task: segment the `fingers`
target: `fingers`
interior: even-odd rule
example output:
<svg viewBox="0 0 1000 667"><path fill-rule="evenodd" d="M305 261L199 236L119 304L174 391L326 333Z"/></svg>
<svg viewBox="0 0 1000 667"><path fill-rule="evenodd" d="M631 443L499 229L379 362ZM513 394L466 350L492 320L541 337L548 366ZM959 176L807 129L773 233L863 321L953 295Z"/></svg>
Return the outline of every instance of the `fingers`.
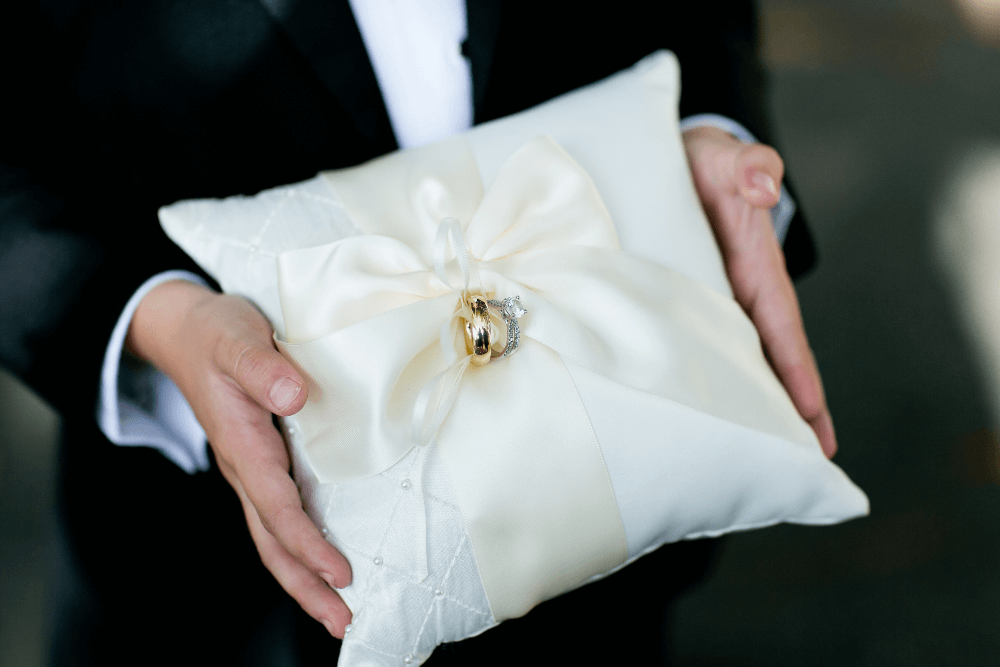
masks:
<svg viewBox="0 0 1000 667"><path fill-rule="evenodd" d="M745 144L726 132L715 127L698 127L684 131L683 140L694 181L702 203L709 212L716 207L724 205L724 200L736 195L753 206L768 209L776 205L780 198L780 189L784 171L783 161L773 148L760 144ZM730 220L716 216L712 224L732 224Z"/></svg>
<svg viewBox="0 0 1000 667"><path fill-rule="evenodd" d="M726 263L734 265L734 291L759 332L765 350L773 368L787 390L799 413L812 427L826 456L831 457L835 454L837 447L831 416L827 407L819 373L805 333L795 292L784 265L784 259L775 237L765 228L770 225L769 213L760 209L754 209L746 213L755 218L752 225L765 229L757 234L758 242L731 253Z"/></svg>
<svg viewBox="0 0 1000 667"><path fill-rule="evenodd" d="M352 613L337 593L328 586L328 582L316 575L286 550L281 543L265 528L254 506L242 488L237 487L248 525L262 561L282 587L311 617L322 623L329 633L335 637L343 639L346 625L351 622Z"/></svg>
<svg viewBox="0 0 1000 667"><path fill-rule="evenodd" d="M769 209L777 204L780 198L780 187L784 172L783 162L778 154L773 148L760 144L749 144L741 147L734 162L733 173L740 196L752 206Z"/></svg>
<svg viewBox="0 0 1000 667"><path fill-rule="evenodd" d="M771 228L769 209L777 203L780 197L779 185L783 176L783 162L775 150L768 146L756 144L743 147L736 159L734 171L740 196L749 208L745 215L756 219L751 224L753 243L743 243L743 252L729 257L738 268L744 293L741 300L758 330L771 363L800 414L813 429L826 456L831 459L838 449L831 416L827 407L819 373L806 336L795 291L785 268L784 257Z"/></svg>
<svg viewBox="0 0 1000 667"><path fill-rule="evenodd" d="M330 586L340 588L351 582L351 570L347 560L324 538L303 509L298 489L289 475L289 460L280 436L268 420L252 424L240 419L239 425L226 435L235 443L231 447L232 456L228 458L227 464L234 472L242 492L253 507L258 520L263 527L281 546L288 555Z"/></svg>
<svg viewBox="0 0 1000 667"><path fill-rule="evenodd" d="M343 639L344 628L351 620L351 612L332 588L341 588L351 583L350 563L320 533L303 509L297 488L288 473L289 460L281 438L269 420L247 419L245 415L235 414L233 422L224 434L225 442L222 447L229 455L220 461L220 468L240 498L251 534L264 564L282 586L308 614L322 623L332 635Z"/></svg>
<svg viewBox="0 0 1000 667"><path fill-rule="evenodd" d="M833 458L837 451L838 447L834 428L831 415L824 402L823 408L822 412L812 419L806 419L817 435L824 453L829 458Z"/></svg>
<svg viewBox="0 0 1000 667"><path fill-rule="evenodd" d="M302 508L297 489L285 469L274 466L267 466L241 478L263 526L282 546L289 554L332 587L342 588L351 582L351 569L346 559L323 537Z"/></svg>

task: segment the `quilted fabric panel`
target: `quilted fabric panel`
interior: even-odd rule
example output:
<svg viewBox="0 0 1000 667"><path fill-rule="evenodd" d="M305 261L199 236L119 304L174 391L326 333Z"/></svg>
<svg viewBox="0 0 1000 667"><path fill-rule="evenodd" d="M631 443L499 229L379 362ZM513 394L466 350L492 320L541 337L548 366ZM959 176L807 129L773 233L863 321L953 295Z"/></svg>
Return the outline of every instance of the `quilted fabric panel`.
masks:
<svg viewBox="0 0 1000 667"><path fill-rule="evenodd" d="M447 470L438 449L432 444L414 449L398 463L379 475L336 485L318 483L307 471L297 470L309 514L334 545L348 557L352 565L354 582L340 593L355 614L341 651L341 664L378 665L421 664L438 644L474 636L495 624ZM285 419L286 437L293 448L302 446L293 418ZM421 564L426 553L426 568Z"/></svg>

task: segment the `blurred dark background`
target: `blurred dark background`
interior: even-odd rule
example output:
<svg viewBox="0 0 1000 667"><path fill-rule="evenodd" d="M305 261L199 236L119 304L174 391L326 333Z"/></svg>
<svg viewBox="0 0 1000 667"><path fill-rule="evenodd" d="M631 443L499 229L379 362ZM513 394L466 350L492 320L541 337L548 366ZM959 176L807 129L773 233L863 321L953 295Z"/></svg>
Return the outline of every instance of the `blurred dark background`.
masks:
<svg viewBox="0 0 1000 667"><path fill-rule="evenodd" d="M808 665L1000 665L1000 350L1000 0L761 0L762 55L771 74L771 101L778 142L820 251L818 269L797 284L805 322L824 380L841 447L835 461L870 495L871 517L826 529L783 526L729 537L710 578L678 603L669 630L679 664L691 666ZM54 509L54 467L59 419L9 375L0 375L0 665L32 667L45 664L57 600L76 584L59 535Z"/></svg>

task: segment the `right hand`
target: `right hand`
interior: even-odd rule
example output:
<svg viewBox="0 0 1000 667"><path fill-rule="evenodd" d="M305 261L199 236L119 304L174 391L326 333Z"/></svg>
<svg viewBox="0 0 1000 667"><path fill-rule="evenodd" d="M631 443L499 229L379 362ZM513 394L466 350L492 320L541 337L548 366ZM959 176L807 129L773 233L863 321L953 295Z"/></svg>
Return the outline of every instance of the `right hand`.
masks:
<svg viewBox="0 0 1000 667"><path fill-rule="evenodd" d="M290 462L284 442L272 423L272 415L289 416L301 410L308 396L305 383L292 365L274 348L271 327L262 314L244 298L220 294L186 281L169 281L158 286L143 298L132 320L126 344L129 350L167 374L183 393L205 431L220 471L239 496L252 537L264 564L288 594L338 639L351 619L351 611L333 589L349 585L352 573L346 558L325 540L303 509L296 485L289 474Z"/></svg>

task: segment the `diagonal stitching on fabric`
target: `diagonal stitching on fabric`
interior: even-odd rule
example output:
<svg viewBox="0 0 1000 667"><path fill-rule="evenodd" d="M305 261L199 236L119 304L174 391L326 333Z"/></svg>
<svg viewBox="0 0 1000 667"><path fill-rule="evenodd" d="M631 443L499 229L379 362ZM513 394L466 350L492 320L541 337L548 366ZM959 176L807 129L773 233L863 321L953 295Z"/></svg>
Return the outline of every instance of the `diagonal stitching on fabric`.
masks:
<svg viewBox="0 0 1000 667"><path fill-rule="evenodd" d="M389 533L399 505L403 497L405 491L400 485L396 485L396 501L393 506L392 510L386 524L385 530L380 540L377 550L380 554L384 546L386 540ZM407 478L411 474L414 467L421 452L417 452L411 459L410 464L406 472Z"/></svg>
<svg viewBox="0 0 1000 667"><path fill-rule="evenodd" d="M462 538L457 547L442 579L440 584L443 588L446 584L463 546L467 540L467 535L463 534ZM414 643L411 653L416 653L421 638L426 627L427 622L434 607L437 602L437 596L432 597L423 622Z"/></svg>
<svg viewBox="0 0 1000 667"><path fill-rule="evenodd" d="M490 612L484 611L474 607L452 596L447 595L442 598L451 602L475 614L488 617L490 616Z"/></svg>
<svg viewBox="0 0 1000 667"><path fill-rule="evenodd" d="M433 586L420 582L414 582L407 573L397 568L384 563L380 567L394 574L404 581L407 586L424 589L425 591L432 592ZM490 616L490 612L481 609L452 595L446 595L441 599L445 599L475 614L485 616ZM373 558L372 554L345 543L337 546L344 551L349 551L367 559Z"/></svg>
<svg viewBox="0 0 1000 667"><path fill-rule="evenodd" d="M429 493L425 493L425 498L430 499L435 501L439 504L449 508L457 512L460 512L458 505L447 501L434 494Z"/></svg>
<svg viewBox="0 0 1000 667"><path fill-rule="evenodd" d="M383 562L378 568L391 572L407 582L410 585L427 588L424 585L413 582L410 575L404 571ZM350 551L369 560L374 558L376 554L370 553L346 543L339 545L334 545L346 551Z"/></svg>
<svg viewBox="0 0 1000 667"><path fill-rule="evenodd" d="M339 208L344 211L347 220L348 220L357 234L364 234L364 232L340 198L335 187L330 183L329 179L323 179L326 185L334 195L335 199L328 199L318 195L309 195L321 201L325 201Z"/></svg>
<svg viewBox="0 0 1000 667"><path fill-rule="evenodd" d="M328 204L333 207L338 208L346 212L347 210L343 203L337 200L307 192L300 192L296 191L294 196L311 199L319 202Z"/></svg>
<svg viewBox="0 0 1000 667"><path fill-rule="evenodd" d="M259 245L264 234L272 223L277 213L285 204L288 200L295 197L314 200L328 205L334 208L347 212L346 207L340 202L336 200L306 192L301 192L293 189L282 193L282 198L271 208L261 224L260 228L251 236L249 241L242 241L208 230L202 222L193 231L194 235L204 240L213 241L246 250L253 246ZM255 252L261 256L276 257L278 253L261 249ZM357 226L348 214L348 220L356 230Z"/></svg>
<svg viewBox="0 0 1000 667"><path fill-rule="evenodd" d="M415 588L421 588L429 592L433 592L435 587L419 582L413 581L407 573L399 569L383 563L379 568L384 568L386 572L390 572L406 582L406 585ZM447 600L459 606L481 616L489 616L490 612L481 609L452 595L445 595L442 599ZM372 558L372 555L348 544L340 544L338 548L355 553L364 558Z"/></svg>
<svg viewBox="0 0 1000 667"><path fill-rule="evenodd" d="M333 537L332 531L329 531L329 526L327 526L327 517L330 515L335 498L340 489L341 484L335 484L328 496L326 504L323 510L322 516L324 525L328 530L329 537Z"/></svg>
<svg viewBox="0 0 1000 667"><path fill-rule="evenodd" d="M429 604L422 623L410 652L411 655L417 652L420 640L422 637L428 621L431 614L437 601L436 597L432 596L430 604Z"/></svg>
<svg viewBox="0 0 1000 667"><path fill-rule="evenodd" d="M377 551L381 551L392 524L397 508L402 497L403 490L401 487L397 489L397 497L389 518L386 523L386 527L379 544ZM359 621L363 618L367 609L371 591L375 576L369 576L365 588L361 596L361 611L359 615ZM407 474L412 470L416 457L411 461L408 469ZM387 570L400 574L402 574L394 568L388 565ZM361 553L359 549L355 549L345 545L345 548ZM387 566L383 560L382 566ZM408 582L409 577L405 576Z"/></svg>
<svg viewBox="0 0 1000 667"><path fill-rule="evenodd" d="M233 238L209 231L203 229L197 233L198 237L204 241L209 241L231 246L249 252L250 247L254 246L255 243L233 239ZM271 251L263 250L258 249L255 253L249 256L256 256L277 257L277 254Z"/></svg>
<svg viewBox="0 0 1000 667"><path fill-rule="evenodd" d="M251 239L254 244L259 244L264 234L272 222L278 212L285 204L289 199L295 196L296 190L292 189L282 192L283 196L271 209L257 233Z"/></svg>
<svg viewBox="0 0 1000 667"><path fill-rule="evenodd" d="M397 658L401 658L402 656L379 649L374 646L365 640L360 638L356 638L351 641L356 641L372 651L389 657Z"/></svg>

